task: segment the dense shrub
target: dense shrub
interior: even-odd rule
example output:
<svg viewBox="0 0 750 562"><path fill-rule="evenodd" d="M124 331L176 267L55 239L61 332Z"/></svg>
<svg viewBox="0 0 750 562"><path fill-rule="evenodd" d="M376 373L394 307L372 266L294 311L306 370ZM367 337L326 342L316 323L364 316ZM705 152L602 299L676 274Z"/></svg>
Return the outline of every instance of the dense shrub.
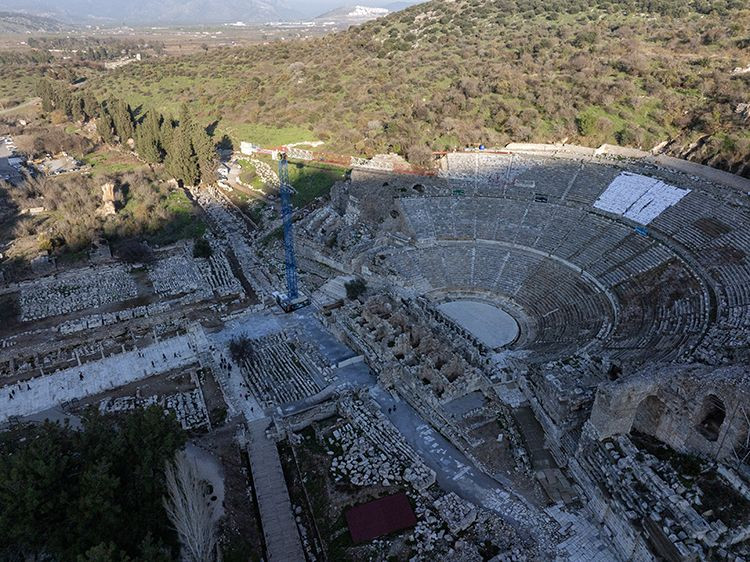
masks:
<svg viewBox="0 0 750 562"><path fill-rule="evenodd" d="M359 278L357 278L352 280L345 283L345 287L347 296L350 300L356 299L363 294L364 294L367 288L365 281Z"/></svg>
<svg viewBox="0 0 750 562"><path fill-rule="evenodd" d="M93 408L84 416L82 430L77 430L52 422L20 428L0 434L0 560L44 559L73 560L120 560L129 555L135 562L170 561L176 553L176 540L162 505L165 490L163 466L185 442L182 431L174 416L166 416L161 408L156 406L119 416L102 416Z"/></svg>

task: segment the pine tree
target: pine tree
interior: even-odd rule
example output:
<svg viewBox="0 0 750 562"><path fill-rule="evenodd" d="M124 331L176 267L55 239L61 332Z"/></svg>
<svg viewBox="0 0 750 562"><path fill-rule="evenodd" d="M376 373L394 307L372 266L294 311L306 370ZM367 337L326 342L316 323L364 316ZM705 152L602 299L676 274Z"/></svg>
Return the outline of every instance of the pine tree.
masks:
<svg viewBox="0 0 750 562"><path fill-rule="evenodd" d="M135 137L135 144L138 154L149 162L154 163L162 162L163 152L160 139L161 131L160 129L162 117L153 110L148 112L139 126L137 127Z"/></svg>

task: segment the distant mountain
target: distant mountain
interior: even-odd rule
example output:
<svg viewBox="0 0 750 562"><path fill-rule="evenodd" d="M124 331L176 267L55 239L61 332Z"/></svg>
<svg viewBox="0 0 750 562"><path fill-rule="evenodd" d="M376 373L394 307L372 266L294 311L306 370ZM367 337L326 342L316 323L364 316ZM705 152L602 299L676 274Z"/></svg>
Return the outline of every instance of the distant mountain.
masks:
<svg viewBox="0 0 750 562"><path fill-rule="evenodd" d="M48 14L66 21L83 24L115 25L119 24L146 25L152 24L159 25L211 24L234 22L239 20L247 22L262 22L285 19L288 9L284 0L135 0L108 2L97 0L3 0L3 7L28 13L39 13Z"/></svg>
<svg viewBox="0 0 750 562"><path fill-rule="evenodd" d="M360 23L390 14L390 10L383 8L356 5L354 6L346 6L334 9L318 16L315 20L342 22Z"/></svg>
<svg viewBox="0 0 750 562"><path fill-rule="evenodd" d="M24 13L12 12L0 12L0 33L19 33L42 32L60 32L71 27L49 17L29 15Z"/></svg>

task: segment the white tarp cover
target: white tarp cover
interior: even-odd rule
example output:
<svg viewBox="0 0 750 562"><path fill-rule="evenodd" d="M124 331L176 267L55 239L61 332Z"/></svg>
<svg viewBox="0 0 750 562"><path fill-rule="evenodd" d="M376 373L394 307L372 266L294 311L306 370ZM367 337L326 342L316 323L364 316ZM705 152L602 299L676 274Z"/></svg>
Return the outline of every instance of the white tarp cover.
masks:
<svg viewBox="0 0 750 562"><path fill-rule="evenodd" d="M641 224L647 225L668 208L674 205L690 192L690 190L675 187L654 178L628 172L624 172L617 176L595 202L593 207L609 212L623 216Z"/></svg>

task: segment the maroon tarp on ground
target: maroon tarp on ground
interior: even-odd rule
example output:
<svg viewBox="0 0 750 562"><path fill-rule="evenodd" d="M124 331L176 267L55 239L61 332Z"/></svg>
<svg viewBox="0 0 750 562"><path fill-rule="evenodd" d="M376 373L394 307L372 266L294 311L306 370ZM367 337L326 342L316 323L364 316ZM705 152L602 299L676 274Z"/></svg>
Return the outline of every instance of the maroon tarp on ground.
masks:
<svg viewBox="0 0 750 562"><path fill-rule="evenodd" d="M344 514L354 543L362 543L387 534L415 526L417 522L416 517L405 493L398 493L351 508Z"/></svg>

